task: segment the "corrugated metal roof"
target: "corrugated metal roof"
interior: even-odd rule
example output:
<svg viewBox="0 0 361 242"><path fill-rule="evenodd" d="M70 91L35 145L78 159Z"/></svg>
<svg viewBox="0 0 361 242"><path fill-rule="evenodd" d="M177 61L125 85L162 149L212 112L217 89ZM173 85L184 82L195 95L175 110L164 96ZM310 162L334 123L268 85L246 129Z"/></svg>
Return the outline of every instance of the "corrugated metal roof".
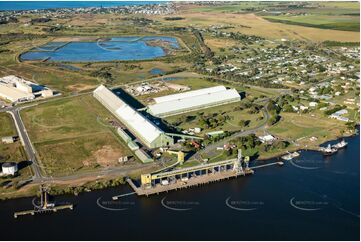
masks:
<svg viewBox="0 0 361 242"><path fill-rule="evenodd" d="M105 104L109 110L121 120L128 128L136 131L137 133L135 135L142 138L150 144L163 133L160 129L142 115L119 98L111 91L104 86L100 85L94 92L96 98L101 99L101 102Z"/></svg>
<svg viewBox="0 0 361 242"><path fill-rule="evenodd" d="M199 108L204 107L216 105L233 101L240 100L240 96L238 92L234 89L228 89L226 90L194 96L163 102L148 106L148 111L152 114L156 116L164 116L172 114L180 113L185 111Z"/></svg>
<svg viewBox="0 0 361 242"><path fill-rule="evenodd" d="M155 102L158 103L164 102L181 99L207 94L226 90L227 89L223 86L214 86L216 87L205 88L191 91L175 94L159 97L154 98Z"/></svg>
<svg viewBox="0 0 361 242"><path fill-rule="evenodd" d="M150 143L152 142L162 134L162 131L151 122L145 118L135 110L133 109L129 106L128 105L124 105L116 110L116 114L117 114L130 126L135 130L136 130L138 134L142 136Z"/></svg>

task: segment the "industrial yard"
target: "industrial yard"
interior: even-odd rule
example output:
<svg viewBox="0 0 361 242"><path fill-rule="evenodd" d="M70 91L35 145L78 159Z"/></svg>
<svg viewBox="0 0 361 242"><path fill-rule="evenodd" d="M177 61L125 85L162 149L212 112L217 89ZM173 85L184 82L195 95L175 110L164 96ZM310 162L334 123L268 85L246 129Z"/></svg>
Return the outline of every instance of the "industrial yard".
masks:
<svg viewBox="0 0 361 242"><path fill-rule="evenodd" d="M34 182L55 177L69 184L86 176L89 181L100 175L106 180L108 174L125 176L130 174L136 176L169 168L180 169L236 158L238 149L242 149L243 155L252 161L270 158L301 149L317 150L323 142L340 137L353 135L359 118L359 87L358 46L359 36L355 29L345 29L341 26L317 29L309 27L296 8L284 13L287 3L275 6L282 14L267 12L268 5L262 3L213 5L189 3L152 6L144 12L136 8L105 8L100 15L97 9L77 9L74 17L64 10L52 12L41 11L46 17L37 18L39 13L30 11L28 16L19 11L15 16L19 22L15 24L5 11L1 17L6 23L0 25L0 30L4 40L0 44L0 52L8 54L0 56L0 95L3 121L15 123L14 132L4 131L0 155L2 163L28 161L33 171ZM297 6L304 11L315 8L321 9L322 20L330 24L326 10L336 14L353 12L356 8L351 3L344 6L309 4ZM353 15L347 19L354 25L358 21ZM15 35L8 34L12 27Z"/></svg>
<svg viewBox="0 0 361 242"><path fill-rule="evenodd" d="M359 240L360 218L360 2L291 1L174 1L148 2L130 1L0 1L0 224L3 240L99 240L161 240L238 241L271 240L308 241ZM186 225L198 229L185 233L174 233L175 229ZM247 233L238 232L247 227Z"/></svg>
<svg viewBox="0 0 361 242"><path fill-rule="evenodd" d="M24 102L28 102L36 99L37 98L48 98L53 96L54 94L52 90L43 86L34 83L23 79L13 75L2 77L0 79L0 98L13 104Z"/></svg>

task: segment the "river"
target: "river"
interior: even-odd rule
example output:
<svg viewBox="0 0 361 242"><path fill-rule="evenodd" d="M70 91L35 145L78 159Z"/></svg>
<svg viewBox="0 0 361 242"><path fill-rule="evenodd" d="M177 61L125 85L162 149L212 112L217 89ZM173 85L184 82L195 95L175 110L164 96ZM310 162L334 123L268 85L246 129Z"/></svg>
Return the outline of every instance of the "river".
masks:
<svg viewBox="0 0 361 242"><path fill-rule="evenodd" d="M50 214L42 214L14 219L13 212L31 208L31 198L4 201L0 203L0 226L2 233L2 240L359 240L360 226L359 214L360 198L359 174L360 166L360 143L359 135L345 139L349 144L347 148L330 157L323 157L320 153L312 151L302 151L300 157L292 162L285 162L284 167L274 166L257 169L254 175L179 191L148 197L129 196L113 202L110 198L114 195L130 192L130 188L126 185L110 189L86 193L77 196L60 196L56 198L57 202L65 201L75 203L74 211L62 211Z"/></svg>

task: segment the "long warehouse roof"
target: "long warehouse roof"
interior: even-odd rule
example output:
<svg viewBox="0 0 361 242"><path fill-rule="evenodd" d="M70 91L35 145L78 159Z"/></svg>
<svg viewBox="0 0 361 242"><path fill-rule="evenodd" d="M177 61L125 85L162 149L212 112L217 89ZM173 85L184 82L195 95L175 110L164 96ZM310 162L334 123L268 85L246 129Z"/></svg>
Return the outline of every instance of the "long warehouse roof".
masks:
<svg viewBox="0 0 361 242"><path fill-rule="evenodd" d="M107 108L123 122L127 127L136 131L138 135L142 136L148 143L151 143L163 133L160 129L142 115L119 98L111 91L104 86L100 85L94 92L94 94L98 95L107 106Z"/></svg>
<svg viewBox="0 0 361 242"><path fill-rule="evenodd" d="M174 100L183 99L189 97L197 96L206 94L211 93L227 90L226 89L224 86L214 86L216 87L205 88L191 91L175 94L159 97L154 98L155 102L158 103L170 101Z"/></svg>
<svg viewBox="0 0 361 242"><path fill-rule="evenodd" d="M208 93L201 95L194 96L159 103L147 106L150 113L156 116L163 116L163 115L179 113L184 112L188 110L196 109L198 107L202 107L213 106L218 104L230 102L239 99L240 101L240 96L238 92L234 89L229 89L225 90L216 92Z"/></svg>

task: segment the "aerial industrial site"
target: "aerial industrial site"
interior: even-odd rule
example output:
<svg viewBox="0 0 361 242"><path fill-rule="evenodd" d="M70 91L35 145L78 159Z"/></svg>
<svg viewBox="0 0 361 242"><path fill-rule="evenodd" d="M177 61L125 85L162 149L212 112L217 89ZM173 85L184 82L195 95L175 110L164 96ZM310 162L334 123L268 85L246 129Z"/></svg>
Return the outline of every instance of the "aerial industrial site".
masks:
<svg viewBox="0 0 361 242"><path fill-rule="evenodd" d="M264 233L257 233L255 240L269 240L269 234L275 233L275 239L356 239L355 229L349 234L342 230L345 224L356 228L359 215L360 32L359 32L359 2L0 2L0 196L5 210L11 215L11 219L25 221L29 215L38 217L42 224L43 213L50 213L57 221L57 211L72 217L86 209L81 206L83 198L90 212L95 207L109 211L136 211L147 220L156 200L164 208L173 211L197 210L197 199L221 210L225 220L230 219L237 222L241 214L226 215L229 211L251 211L274 206L268 213L292 214L300 211L321 211L325 217L315 213L307 219L296 216L306 228L316 217L324 219L319 238L289 232L282 237L281 233L264 229ZM221 237L200 237L189 234L180 235L179 239L222 239ZM13 209L5 209L12 201L27 201ZM327 216L339 216L338 225L331 223ZM134 232L128 239L145 239ZM243 240L230 234L225 240ZM87 239L100 239L90 231ZM172 196L179 203L165 203ZM343 193L341 187L348 187L348 195ZM85 197L100 193L97 199ZM134 225L122 224L132 231ZM163 233L154 238L167 239ZM251 223L258 228L260 219ZM278 227L290 225L279 221ZM98 224L101 231L106 227Z"/></svg>

